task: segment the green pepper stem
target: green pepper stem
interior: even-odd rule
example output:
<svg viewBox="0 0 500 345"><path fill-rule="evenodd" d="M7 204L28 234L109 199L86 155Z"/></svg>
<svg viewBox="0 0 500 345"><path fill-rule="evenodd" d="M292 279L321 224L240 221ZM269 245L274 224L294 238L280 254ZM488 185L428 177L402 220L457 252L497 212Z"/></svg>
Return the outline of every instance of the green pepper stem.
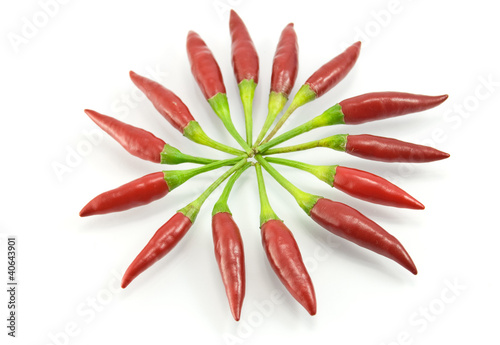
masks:
<svg viewBox="0 0 500 345"><path fill-rule="evenodd" d="M244 79L238 85L240 93L240 97L242 102L244 113L245 118L246 138L246 142L248 146L252 146L253 134L253 129L252 108L255 91L257 85L253 79Z"/></svg>
<svg viewBox="0 0 500 345"><path fill-rule="evenodd" d="M208 100L209 104L217 115L221 120L226 129L229 133L238 143L246 152L249 155L251 155L252 151L249 144L243 139L235 127L231 119L227 97L226 93L218 93Z"/></svg>
<svg viewBox="0 0 500 345"><path fill-rule="evenodd" d="M257 153L264 153L270 148L275 146L294 137L312 130L316 128L332 125L344 123L343 116L340 105L336 104L321 114L301 125L284 133L268 142L265 143L257 147Z"/></svg>
<svg viewBox="0 0 500 345"><path fill-rule="evenodd" d="M241 175L251 164L249 163L238 170L230 177L220 197L214 206L212 214L213 216L217 213L224 212L231 214L231 212L228 206L228 199L231 191L235 183Z"/></svg>
<svg viewBox="0 0 500 345"><path fill-rule="evenodd" d="M182 213L191 220L193 224L202 206L205 201L214 190L226 179L235 172L241 168L246 164L252 164L247 162L245 157L241 161L228 170L215 181L196 199L178 211Z"/></svg>
<svg viewBox="0 0 500 345"><path fill-rule="evenodd" d="M284 147L270 149L265 151L265 154L268 155L293 152L305 150L314 148L319 147L324 147L344 152L346 147L347 139L348 134L340 134L329 137L300 144Z"/></svg>
<svg viewBox="0 0 500 345"><path fill-rule="evenodd" d="M203 130L197 121L190 121L188 125L184 129L184 136L196 143L210 147L220 151L239 156L246 153L245 152L226 145L218 142L210 138Z"/></svg>
<svg viewBox="0 0 500 345"><path fill-rule="evenodd" d="M301 208L309 215L312 208L320 197L303 191L297 187L285 178L260 155L256 155L255 158L273 178L293 196Z"/></svg>
<svg viewBox="0 0 500 345"><path fill-rule="evenodd" d="M269 96L268 109L268 113L263 126L255 142L254 147L258 146L261 142L269 129L272 125L277 116L283 109L288 99L283 93L279 93L272 91Z"/></svg>
<svg viewBox="0 0 500 345"><path fill-rule="evenodd" d="M242 159L246 158L246 156L242 156L224 160L216 161L212 163L200 167L187 170L175 170L163 171L165 180L168 186L170 191L174 189L193 177L199 174L219 168L225 166L230 165L234 165Z"/></svg>
<svg viewBox="0 0 500 345"><path fill-rule="evenodd" d="M271 140L271 139L283 125L285 122L294 111L301 106L315 99L317 94L306 84L302 85L302 86L294 97L290 105L285 112L273 129L263 142L266 143Z"/></svg>
<svg viewBox="0 0 500 345"><path fill-rule="evenodd" d="M174 147L166 143L163 150L160 154L161 158L161 164L165 164L174 165L184 163L210 164L217 161L217 160L199 157L194 156L182 153L181 151Z"/></svg>
<svg viewBox="0 0 500 345"><path fill-rule="evenodd" d="M258 162L255 166L256 173L258 184L260 203L261 207L260 220L260 226L261 226L268 221L274 219L279 220L278 216L275 213L270 205L266 191L264 180L262 172L261 166Z"/></svg>
<svg viewBox="0 0 500 345"><path fill-rule="evenodd" d="M287 159L267 157L265 158L268 162L272 163L288 166L302 170L310 173L331 186L332 187L337 165L332 165L328 166L324 165L313 165L302 162Z"/></svg>

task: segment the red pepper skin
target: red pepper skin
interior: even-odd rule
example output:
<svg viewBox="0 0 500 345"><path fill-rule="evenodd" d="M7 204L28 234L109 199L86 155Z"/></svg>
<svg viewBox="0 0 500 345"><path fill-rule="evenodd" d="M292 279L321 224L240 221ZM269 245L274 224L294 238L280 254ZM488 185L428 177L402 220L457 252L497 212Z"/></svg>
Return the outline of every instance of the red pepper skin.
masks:
<svg viewBox="0 0 500 345"><path fill-rule="evenodd" d="M261 231L262 243L266 253L269 262L273 270L287 289L296 300L312 315L316 315L316 299L313 285L311 279L303 262L301 254L296 242L291 232L281 220L272 219L261 225Z"/></svg>
<svg viewBox="0 0 500 345"><path fill-rule="evenodd" d="M130 71L130 77L133 82L146 96L151 102L160 114L176 129L183 134L184 129L191 121L195 121L188 108L178 96L168 89L156 82L145 77L139 75L132 71Z"/></svg>
<svg viewBox="0 0 500 345"><path fill-rule="evenodd" d="M297 36L294 28L294 24L290 22L283 30L280 37L275 53L272 67L271 86L271 92L281 93L284 94L287 99L292 90L296 80L298 72L298 45Z"/></svg>
<svg viewBox="0 0 500 345"><path fill-rule="evenodd" d="M233 10L230 11L230 20L229 24L232 43L232 64L238 85L243 80L253 80L257 85L259 74L259 58L256 49L252 40L244 23L238 14Z"/></svg>
<svg viewBox="0 0 500 345"><path fill-rule="evenodd" d="M336 235L395 261L412 273L417 275L417 270L412 260L400 242L393 236L387 232L377 224L356 210L342 203L333 201L325 198L320 198L313 207L310 212L311 218L322 227Z"/></svg>
<svg viewBox="0 0 500 345"><path fill-rule="evenodd" d="M359 41L349 47L343 52L326 63L310 76L305 83L315 92L317 98L321 96L327 92L340 82L349 72L356 62L360 52L361 42Z"/></svg>
<svg viewBox="0 0 500 345"><path fill-rule="evenodd" d="M157 231L143 249L137 256L126 271L122 279L121 286L123 288L127 287L133 279L134 279L173 249L184 236L190 228L192 224L191 220L181 212L177 212L174 216L161 227Z"/></svg>
<svg viewBox="0 0 500 345"><path fill-rule="evenodd" d="M137 157L157 163L161 163L161 153L166 143L149 132L140 128L124 123L116 119L88 109L84 111L96 124L112 137L131 154Z"/></svg>
<svg viewBox="0 0 500 345"><path fill-rule="evenodd" d="M240 318L241 311L245 293L245 267L243 243L240 232L230 213L226 212L219 212L212 216L212 230L215 255L221 275L232 314L237 322Z"/></svg>
<svg viewBox="0 0 500 345"><path fill-rule="evenodd" d="M189 31L187 38L187 51L192 73L204 96L207 100L219 93L226 93L225 87L220 69L211 51L206 44L196 32Z"/></svg>
<svg viewBox="0 0 500 345"><path fill-rule="evenodd" d="M167 195L169 191L169 187L165 181L163 172L149 174L123 185L117 188L103 193L97 196L93 199L81 210L79 215L83 217L122 211L132 208L148 204Z"/></svg>
<svg viewBox="0 0 500 345"><path fill-rule="evenodd" d="M410 143L391 138L382 137L365 134L360 135L348 135L345 150L349 154L366 159L387 162L412 162L416 163L429 162L449 158L449 154L427 146Z"/></svg>
<svg viewBox="0 0 500 345"><path fill-rule="evenodd" d="M333 187L357 198L374 203L390 206L414 209L424 209L424 205L404 191L390 182L381 177L365 171L341 166L337 166L333 184Z"/></svg>
<svg viewBox="0 0 500 345"><path fill-rule="evenodd" d="M448 97L448 95L432 96L421 95L398 92L375 92L361 95L344 100L340 102L344 116L344 120L346 124L356 124L393 117L426 110L434 107L444 102Z"/></svg>

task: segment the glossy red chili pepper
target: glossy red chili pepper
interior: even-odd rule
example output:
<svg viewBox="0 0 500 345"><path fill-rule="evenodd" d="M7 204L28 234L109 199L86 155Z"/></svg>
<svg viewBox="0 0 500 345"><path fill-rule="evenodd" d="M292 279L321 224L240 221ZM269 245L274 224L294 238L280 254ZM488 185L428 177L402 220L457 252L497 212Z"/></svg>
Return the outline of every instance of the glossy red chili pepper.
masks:
<svg viewBox="0 0 500 345"><path fill-rule="evenodd" d="M132 71L130 71L130 77L133 82L146 96L151 102L160 114L175 128L180 132L184 134L184 129L191 121L195 121L188 108L177 95L160 84L145 77L139 75Z"/></svg>
<svg viewBox="0 0 500 345"><path fill-rule="evenodd" d="M151 133L147 131L122 122L114 118L104 115L92 110L87 109L85 112L96 124L112 137L131 154L137 157L157 163L161 163L161 154L166 144L164 141L158 138Z"/></svg>
<svg viewBox="0 0 500 345"><path fill-rule="evenodd" d="M358 41L349 47L342 53L326 63L310 76L304 84L307 84L316 95L316 98L321 96L327 92L340 82L349 72L356 62L360 52L361 42Z"/></svg>
<svg viewBox="0 0 500 345"><path fill-rule="evenodd" d="M438 150L428 146L420 145L402 141L396 139L364 134L361 135L348 135L345 148L345 152L355 156L367 159L388 162L416 162L414 163L429 162L449 158L449 154Z"/></svg>
<svg viewBox="0 0 500 345"><path fill-rule="evenodd" d="M212 229L215 255L222 278L232 314L237 322L240 318L241 311L245 293L245 270L244 251L243 244L240 232L230 213L226 212L218 212L212 216Z"/></svg>
<svg viewBox="0 0 500 345"><path fill-rule="evenodd" d="M434 107L444 102L448 97L448 95L432 96L421 95L398 92L375 92L361 95L344 100L340 102L342 112L344 116L344 122L347 124L356 124L398 116L411 113L423 111Z"/></svg>
<svg viewBox="0 0 500 345"><path fill-rule="evenodd" d="M350 195L363 200L379 204L396 207L400 207L414 209L424 209L424 205L403 190L381 177L365 171L341 166L337 166L333 182L334 187Z"/></svg>
<svg viewBox="0 0 500 345"><path fill-rule="evenodd" d="M258 83L259 69L259 60L257 52L253 42L244 23L238 14L233 10L230 11L230 20L229 24L232 43L232 64L238 85L243 80L253 80L256 84Z"/></svg>
<svg viewBox="0 0 500 345"><path fill-rule="evenodd" d="M317 223L334 234L395 261L414 274L417 274L417 270L412 260L400 242L377 224L363 215L358 211L342 203L333 201L325 198L320 198L314 205L310 212L311 218Z"/></svg>
<svg viewBox="0 0 500 345"><path fill-rule="evenodd" d="M271 86L271 92L281 93L287 98L292 90L296 80L298 72L298 47L297 36L294 28L294 24L290 22L283 30L280 37L275 53L272 67Z"/></svg>
<svg viewBox="0 0 500 345"><path fill-rule="evenodd" d="M149 174L123 185L117 188L103 193L97 196L93 199L81 210L79 215L83 217L122 211L132 208L148 204L167 195L169 191L169 187L164 178L163 172Z"/></svg>
<svg viewBox="0 0 500 345"><path fill-rule="evenodd" d="M272 219L261 225L261 231L262 243L266 253L269 262L273 270L286 288L297 301L312 315L316 315L316 299L313 285L311 279L303 262L301 254L297 244L291 232L281 220Z"/></svg>
<svg viewBox="0 0 500 345"><path fill-rule="evenodd" d="M177 212L173 217L162 226L158 230L144 248L137 256L126 271L122 279L121 286L123 288L127 287L132 280L163 257L174 248L187 232L190 228L192 224L191 220L181 212Z"/></svg>
<svg viewBox="0 0 500 345"><path fill-rule="evenodd" d="M187 38L187 51L192 73L204 96L207 100L219 93L226 93L225 87L220 69L211 51L206 44L196 32L189 31Z"/></svg>

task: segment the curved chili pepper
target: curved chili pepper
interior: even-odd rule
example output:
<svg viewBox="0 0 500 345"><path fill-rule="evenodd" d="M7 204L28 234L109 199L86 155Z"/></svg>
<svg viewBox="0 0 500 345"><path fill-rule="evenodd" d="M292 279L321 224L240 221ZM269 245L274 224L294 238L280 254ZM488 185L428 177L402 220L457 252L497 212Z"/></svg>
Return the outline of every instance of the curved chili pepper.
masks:
<svg viewBox="0 0 500 345"><path fill-rule="evenodd" d="M198 122L194 118L187 107L180 98L171 91L167 89L160 84L139 75L131 71L130 77L134 83L148 98L161 115L176 129L189 139L200 144L225 152L236 155L244 154L244 152L233 148L215 141L209 137L202 129Z"/></svg>
<svg viewBox="0 0 500 345"><path fill-rule="evenodd" d="M256 140L255 145L257 146L262 140L278 115L283 109L294 86L298 72L298 49L297 36L292 22L283 29L276 49L273 61L272 70L270 91L268 105L268 113L263 126Z"/></svg>
<svg viewBox="0 0 500 345"><path fill-rule="evenodd" d="M303 262L301 254L297 244L291 232L281 220L272 219L261 225L261 231L262 243L266 253L269 262L273 270L286 288L297 301L312 315L316 315L316 299L313 285L311 279Z"/></svg>
<svg viewBox="0 0 500 345"><path fill-rule="evenodd" d="M402 141L396 139L364 134L360 135L347 135L345 146L345 152L358 157L372 160L388 162L412 162L416 163L429 162L449 158L449 154L438 150L428 146L420 145Z"/></svg>
<svg viewBox="0 0 500 345"><path fill-rule="evenodd" d="M112 137L131 154L137 157L157 163L161 163L161 153L163 150L166 143L149 132L145 130L122 122L116 119L99 113L95 111L86 109L85 112L96 124Z"/></svg>
<svg viewBox="0 0 500 345"><path fill-rule="evenodd" d="M296 80L298 72L298 45L296 32L295 32L293 23L289 23L282 31L274 56L272 68L271 83L270 91L280 94L287 98L292 90Z"/></svg>
<svg viewBox="0 0 500 345"><path fill-rule="evenodd" d="M170 190L162 172L158 172L147 175L123 185L115 189L106 192L99 195L93 199L81 210L79 215L83 217L122 211L132 208L148 204L167 195Z"/></svg>
<svg viewBox="0 0 500 345"><path fill-rule="evenodd" d="M320 198L310 211L310 217L317 223L327 230L338 236L393 260L414 274L417 274L417 270L411 258L400 242L377 224L356 210L342 203L323 198Z"/></svg>
<svg viewBox="0 0 500 345"><path fill-rule="evenodd" d="M339 102L342 108L342 112L344 116L344 122L347 124L358 124L370 121L378 120L426 110L434 107L444 102L448 97L448 95L432 96L421 95L399 92L373 92L350 98Z"/></svg>
<svg viewBox="0 0 500 345"><path fill-rule="evenodd" d="M390 206L414 209L424 209L424 205L403 190L381 177L365 171L360 170L337 165L321 166L308 164L301 162L287 159L266 157L265 160L271 163L275 163L289 166L309 172L318 178L331 186L357 198L374 203Z"/></svg>
<svg viewBox="0 0 500 345"><path fill-rule="evenodd" d="M192 73L202 92L214 111L221 120L228 131L233 137L245 150L248 155L252 154L249 144L243 139L234 126L230 116L229 105L227 98L226 91L220 69L211 51L205 43L197 33L190 31L187 37L187 51Z"/></svg>
<svg viewBox="0 0 500 345"><path fill-rule="evenodd" d="M225 87L220 69L211 51L199 35L193 31L189 31L186 44L189 61L191 65L192 73L204 96L207 100L219 93L226 93Z"/></svg>
<svg viewBox="0 0 500 345"><path fill-rule="evenodd" d="M232 43L232 63L237 82L239 84L244 80L253 80L256 85L258 83L259 69L259 59L253 42L244 23L238 14L233 10L230 11L230 20L229 24Z"/></svg>
<svg viewBox="0 0 500 345"><path fill-rule="evenodd" d="M141 76L130 70L130 77L133 82L146 96L151 102L160 114L175 128L180 132L184 134L184 130L191 121L195 121L188 108L176 94L158 83L145 77Z"/></svg>
<svg viewBox="0 0 500 345"><path fill-rule="evenodd" d="M99 214L104 214L121 211L147 204L163 197L168 193L196 175L228 165L236 163L240 161L240 156L232 159L216 161L212 163L197 168L185 170L173 170L160 172L147 175L112 190L103 193L94 198L84 207L80 213L81 217Z"/></svg>
<svg viewBox="0 0 500 345"><path fill-rule="evenodd" d="M175 247L191 227L192 223L189 217L178 211L173 217L162 226L158 230L144 248L138 255L128 268L125 273L122 279L121 286L123 288L127 287L136 277L163 257Z"/></svg>
<svg viewBox="0 0 500 345"><path fill-rule="evenodd" d="M350 71L356 62L360 52L361 42L359 41L349 47L343 52L326 63L310 76L305 83L314 93L316 98L320 97L331 89L341 81Z"/></svg>
<svg viewBox="0 0 500 345"><path fill-rule="evenodd" d="M403 190L381 177L365 171L341 166L337 166L335 174L333 178L333 187L342 191L350 195L363 200L379 204L396 207L401 207L413 209L424 209L424 205Z"/></svg>
<svg viewBox="0 0 500 345"><path fill-rule="evenodd" d="M217 212L212 217L212 230L215 256L220 271L232 314L237 322L240 318L241 310L245 294L245 271L244 250L241 235L238 227L230 213L226 212Z"/></svg>

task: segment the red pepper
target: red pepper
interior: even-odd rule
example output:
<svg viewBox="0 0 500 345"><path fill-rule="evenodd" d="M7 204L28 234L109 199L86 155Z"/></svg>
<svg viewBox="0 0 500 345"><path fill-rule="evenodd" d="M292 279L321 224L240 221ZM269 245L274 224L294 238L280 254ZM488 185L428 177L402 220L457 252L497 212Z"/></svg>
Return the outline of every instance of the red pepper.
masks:
<svg viewBox="0 0 500 345"><path fill-rule="evenodd" d="M177 95L160 84L145 77L139 75L132 71L130 71L130 78L134 83L146 96L152 103L159 113L175 128L180 132L184 134L184 130L191 121L195 121L188 108Z"/></svg>
<svg viewBox="0 0 500 345"><path fill-rule="evenodd" d="M333 201L325 198L320 198L314 205L310 211L310 217L317 223L334 234L395 261L414 274L417 274L417 270L412 260L400 242L377 224L356 210L342 203Z"/></svg>
<svg viewBox="0 0 500 345"><path fill-rule="evenodd" d="M80 216L83 217L122 211L135 207L145 205L163 197L169 193L169 186L165 180L163 171L147 175L123 185L115 189L106 192L99 195L90 201L80 212Z"/></svg>
<svg viewBox="0 0 500 345"><path fill-rule="evenodd" d="M429 96L398 92L375 92L361 95L344 100L339 103L341 105L345 124L358 124L370 121L378 120L426 110L434 107L445 101L449 95L433 96Z"/></svg>
<svg viewBox="0 0 500 345"><path fill-rule="evenodd" d="M219 93L226 93L225 87L220 69L211 51L198 34L193 31L189 31L187 38L187 50L188 56L191 66L192 73L203 94L207 100Z"/></svg>
<svg viewBox="0 0 500 345"><path fill-rule="evenodd" d="M230 11L230 31L232 43L232 63L237 82L239 85L242 80L253 80L256 84L258 83L259 67L259 59L255 47L246 27L244 23L237 13L233 10Z"/></svg>
<svg viewBox="0 0 500 345"><path fill-rule="evenodd" d="M298 302L312 315L316 315L316 299L313 285L311 279L303 262L301 254L297 244L291 232L282 221L276 219L272 219L261 225L261 231L262 243L271 267L285 287Z"/></svg>
<svg viewBox="0 0 500 345"><path fill-rule="evenodd" d="M240 318L241 311L245 293L245 270L244 251L242 239L239 230L230 213L226 212L216 212L212 218L212 229L215 255L220 271L232 314L237 322Z"/></svg>
<svg viewBox="0 0 500 345"><path fill-rule="evenodd" d="M122 279L121 286L123 288L127 287L132 280L163 257L174 248L187 232L190 228L192 224L191 219L180 212L177 212L173 217L157 230L157 231L151 239L127 269Z"/></svg>
<svg viewBox="0 0 500 345"><path fill-rule="evenodd" d="M290 22L283 30L280 37L275 53L272 67L271 86L271 92L282 93L287 99L295 83L298 72L298 47L297 36L294 28L294 24Z"/></svg>
<svg viewBox="0 0 500 345"><path fill-rule="evenodd" d="M349 47L342 53L332 59L321 67L308 78L305 84L309 85L310 89L315 92L315 97L318 98L327 92L340 82L350 71L356 62L360 52L361 42L358 41Z"/></svg>
<svg viewBox="0 0 500 345"><path fill-rule="evenodd" d="M413 209L424 209L424 205L403 190L381 177L365 171L341 166L336 166L333 182L334 187L350 195L363 200L379 204L396 207L401 207Z"/></svg>
<svg viewBox="0 0 500 345"><path fill-rule="evenodd" d="M226 152L236 155L244 154L244 152L233 148L215 141L209 137L202 129L198 122L192 116L188 108L179 97L169 90L164 87L160 84L139 75L131 71L130 77L134 83L148 98L163 117L173 126L187 138L195 142Z"/></svg>
<svg viewBox="0 0 500 345"><path fill-rule="evenodd" d="M99 214L103 214L121 211L147 204L163 197L168 193L191 178L199 174L219 168L227 165L236 163L242 159L238 158L216 161L197 168L185 170L172 170L155 173L144 176L112 190L102 193L89 202L80 213L81 217Z"/></svg>
<svg viewBox="0 0 500 345"><path fill-rule="evenodd" d="M151 133L147 131L122 122L118 120L91 110L85 110L85 113L101 128L112 137L131 154L137 157L157 163L161 163L161 154L166 144L164 141L158 138Z"/></svg>
<svg viewBox="0 0 500 345"><path fill-rule="evenodd" d="M428 146L420 145L406 142L395 139L365 134L360 135L348 135L345 147L345 152L366 159L388 162L416 162L414 163L429 162L449 158L449 154L438 150Z"/></svg>

